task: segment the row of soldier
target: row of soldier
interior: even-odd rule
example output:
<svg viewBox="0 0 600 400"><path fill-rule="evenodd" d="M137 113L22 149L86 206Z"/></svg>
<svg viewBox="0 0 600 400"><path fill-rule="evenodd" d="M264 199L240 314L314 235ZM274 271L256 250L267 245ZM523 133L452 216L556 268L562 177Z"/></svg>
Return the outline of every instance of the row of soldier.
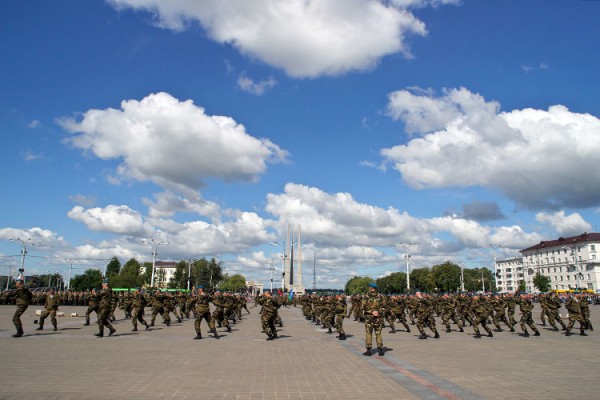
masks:
<svg viewBox="0 0 600 400"><path fill-rule="evenodd" d="M343 295L331 295L319 296L315 294L303 296L298 299L305 318L319 324L331 334L334 327L338 333L338 339L345 340L346 336L343 327L344 318L353 317L355 321L364 322L379 327L384 327L386 323L391 328L390 333L396 333L396 323L401 323L407 333L411 331L408 321L419 330L419 339L427 339L426 328L432 332L434 338L440 338L435 317L439 317L447 332L451 332L454 324L459 332L464 332L464 327L468 324L473 327L475 338L482 338L480 327L486 332L488 337L493 337L492 325L497 333L503 331L503 325L511 332L515 332L514 326L519 323L524 337L530 337L528 327L532 330L534 336L540 336L540 332L537 328L533 319L533 296L525 293L515 294L474 295L460 294L429 295L418 291L413 295L388 295L377 294L377 309L369 309L369 295L355 294L348 299ZM546 326L546 319L555 331L559 331L559 324L567 336L572 334L575 323L579 323L580 335L586 336L585 330L593 330L590 315L589 303L586 295L578 294L568 296L564 304L568 314L568 324L561 319L560 310L563 304L556 294L551 293L538 296L541 309L541 324ZM370 355L371 342L367 339L367 349L366 355ZM518 307L520 314L519 322L514 318ZM374 284L370 287L370 292L378 287ZM347 299L351 305L347 311ZM378 315L372 316L374 310ZM382 351L378 349L381 356Z"/></svg>
<svg viewBox="0 0 600 400"><path fill-rule="evenodd" d="M533 304L531 295L497 294L493 296L467 295L462 294L456 295L431 296L418 291L412 296L401 295L385 296L378 293L378 316L375 320L383 327L386 321L391 328L390 334L396 332L395 323L399 321L409 333L408 319L416 325L422 339L427 339L425 328L431 329L435 339L440 337L434 316L440 316L447 332L451 332L451 323L455 324L462 333L467 322L474 328L476 338L481 338L480 325L486 332L488 337L494 337L489 325L493 324L498 332L502 331L501 322L514 333L516 306L521 311L520 324L524 336L529 336L528 325L537 337L540 333L532 319ZM249 313L245 296L217 292L212 294L205 292L203 287L198 287L197 292L191 295L180 293L173 294L159 291L144 293L139 289L120 297L108 287L108 282L104 282L102 289L90 291L85 325L89 325L91 312L97 313L99 330L96 336L103 337L105 327L109 329L109 336L117 332L111 324L115 319L114 312L120 303L127 318L132 318L133 330L137 331L139 322L149 331L159 313L167 327L171 324L171 313L180 322L194 313L196 340L201 338L201 321L206 320L210 331L217 338L216 324L231 331L229 320L241 319L243 308ZM301 304L305 317L320 324L330 332L335 328L341 341L346 339L343 323L344 318L353 315L355 320L365 322L369 311L364 307L368 296L355 295L350 297L351 308L347 311L347 299L345 295L328 296L304 295L294 299ZM557 321L569 336L575 323L579 321L580 335L585 335L585 329L593 330L588 303L583 295L569 296L565 304L569 315L569 326L563 322L559 312L562 303L554 293L539 297L542 310L541 319L545 326L546 317L554 330L558 331ZM277 310L283 303L282 297L271 298L270 293L266 292L255 300L261 305L261 323L268 340L277 338L275 324L282 324ZM19 280L15 293L19 293L14 321L17 329L16 337L22 336L23 332L19 317L24 311L23 306L31 303L33 296ZM44 321L50 315L54 329L57 329L56 311L61 303L54 291L46 293L45 310L40 319L38 330L43 329ZM152 308L152 316L149 324L143 318L147 307ZM210 314L210 302L216 310Z"/></svg>
<svg viewBox="0 0 600 400"><path fill-rule="evenodd" d="M242 318L242 309L250 313L247 307L247 302L245 296L218 292L207 294L202 287L198 287L198 292L191 295L183 293L172 294L167 292L157 291L144 292L138 288L122 297L125 301L120 302L120 296L109 287L108 281L104 281L101 288L91 290L88 299L88 308L85 314L85 321L84 326L89 326L92 313L97 315L98 332L94 335L103 338L105 328L109 329L108 336L113 335L117 330L110 324L116 320L115 312L119 304L124 311L126 319L131 319L133 327L132 331L138 331L138 324L143 325L148 331L155 323L156 317L160 315L165 325L171 326L171 313L180 323L185 318L189 319L192 313L195 319L196 339L201 339L200 322L204 317L209 325L210 331L218 338L217 327L224 327L231 333L230 321L234 323ZM24 333L20 318L34 298L32 292L24 285L22 280L16 280L16 290L8 292L9 296L14 302L17 307L13 318L13 322L17 331L13 337L21 337ZM58 323L56 317L60 302L58 295L53 289L44 294L44 310L39 320L38 330L43 330L45 319L50 317L53 328L56 332ZM146 307L151 309L151 318L149 323L144 319ZM209 303L213 303L215 310L210 314Z"/></svg>

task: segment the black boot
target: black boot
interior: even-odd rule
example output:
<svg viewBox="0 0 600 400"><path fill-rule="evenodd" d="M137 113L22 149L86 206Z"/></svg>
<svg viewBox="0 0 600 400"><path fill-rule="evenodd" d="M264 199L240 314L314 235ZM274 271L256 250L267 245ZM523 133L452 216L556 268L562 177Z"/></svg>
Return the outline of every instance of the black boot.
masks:
<svg viewBox="0 0 600 400"><path fill-rule="evenodd" d="M384 353L383 348L379 347L378 348L378 355L380 356L384 356Z"/></svg>
<svg viewBox="0 0 600 400"><path fill-rule="evenodd" d="M367 347L365 352L362 354L366 356L371 356L371 347Z"/></svg>
<svg viewBox="0 0 600 400"><path fill-rule="evenodd" d="M228 324L227 328L227 332L231 332L231 328Z"/></svg>
<svg viewBox="0 0 600 400"><path fill-rule="evenodd" d="M477 339L481 338L481 336L479 332L477 332L474 336L474 338L479 338Z"/></svg>
<svg viewBox="0 0 600 400"><path fill-rule="evenodd" d="M332 331L331 327L329 327L327 333L332 333Z"/></svg>
<svg viewBox="0 0 600 400"><path fill-rule="evenodd" d="M425 335L424 333L420 335L419 338L420 339L427 339L427 335Z"/></svg>
<svg viewBox="0 0 600 400"><path fill-rule="evenodd" d="M487 336L489 337L493 337L493 333L491 332L489 332Z"/></svg>
<svg viewBox="0 0 600 400"><path fill-rule="evenodd" d="M202 339L202 335L198 333L193 339L195 340Z"/></svg>
<svg viewBox="0 0 600 400"><path fill-rule="evenodd" d="M87 320L84 324L84 326L89 326L90 324L89 320L88 322Z"/></svg>
<svg viewBox="0 0 600 400"><path fill-rule="evenodd" d="M582 331L581 329L580 334L582 336L588 336L583 329Z"/></svg>
<svg viewBox="0 0 600 400"><path fill-rule="evenodd" d="M116 331L117 330L111 327L108 335L109 336L113 335Z"/></svg>
<svg viewBox="0 0 600 400"><path fill-rule="evenodd" d="M266 339L267 341L274 340L274 339L273 335L268 335L268 337Z"/></svg>
<svg viewBox="0 0 600 400"><path fill-rule="evenodd" d="M150 330L150 325L146 324L145 325L145 329L146 331Z"/></svg>
<svg viewBox="0 0 600 400"><path fill-rule="evenodd" d="M439 339L440 337L439 333L437 332L439 331L435 331L435 333L434 338Z"/></svg>
<svg viewBox="0 0 600 400"><path fill-rule="evenodd" d="M57 331L58 330L56 325L53 326L53 331Z"/></svg>
<svg viewBox="0 0 600 400"><path fill-rule="evenodd" d="M525 337L529 337L530 336L528 332L529 331L525 331L523 335Z"/></svg>
<svg viewBox="0 0 600 400"><path fill-rule="evenodd" d="M390 331L388 332L391 333L396 333L396 331L395 327L392 327Z"/></svg>
<svg viewBox="0 0 600 400"><path fill-rule="evenodd" d="M135 326L132 330L132 332L134 332L138 331L138 328L136 327Z"/></svg>
<svg viewBox="0 0 600 400"><path fill-rule="evenodd" d="M39 331L43 330L43 326L41 325L35 330Z"/></svg>
<svg viewBox="0 0 600 400"><path fill-rule="evenodd" d="M535 331L534 336L540 336L540 332L539 331Z"/></svg>
<svg viewBox="0 0 600 400"><path fill-rule="evenodd" d="M13 335L12 336L12 337L17 338L22 337L24 333L25 332L21 329L18 329L16 333Z"/></svg>
<svg viewBox="0 0 600 400"><path fill-rule="evenodd" d="M98 337L103 337L104 335L103 336L103 331L101 331L97 333L94 335Z"/></svg>
<svg viewBox="0 0 600 400"><path fill-rule="evenodd" d="M346 336L344 332L343 334L340 334L339 339L340 340L346 340Z"/></svg>

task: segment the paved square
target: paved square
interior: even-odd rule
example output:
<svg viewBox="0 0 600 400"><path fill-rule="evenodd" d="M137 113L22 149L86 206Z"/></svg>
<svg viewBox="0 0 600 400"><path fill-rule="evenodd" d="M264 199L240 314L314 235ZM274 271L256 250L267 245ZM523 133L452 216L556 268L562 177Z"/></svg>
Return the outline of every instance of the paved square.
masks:
<svg viewBox="0 0 600 400"><path fill-rule="evenodd" d="M83 317L68 317L72 313L84 314L85 307L60 307L66 316L59 319L59 329L54 333L48 320L44 331L35 331L35 312L40 306L30 306L22 318L26 335L18 339L13 338L12 316L16 306L0 306L0 373L2 377L1 399L240 399L498 399L502 398L533 399L599 398L598 371L600 356L599 334L594 330L586 337L575 335L569 337L540 326L541 337L524 338L517 333L501 332L490 338L474 339L472 328L467 327L464 333L440 331L441 339L418 340L415 327L410 334L402 331L391 334L384 328L385 357L364 357L364 326L350 319L344 320L348 340L342 341L302 317L300 308L280 308L284 322L280 339L268 342L260 331L259 308L250 308L251 314L233 326L231 334L220 328L223 337L218 340L205 333L207 327L203 321L203 340L194 340L193 320L186 320L168 327L159 323L149 331L131 332L131 321L123 318L123 311L117 311L116 336L96 338L97 325L83 327ZM592 319L595 327L600 326L600 307L591 305ZM539 311L536 307L533 315L538 323Z"/></svg>

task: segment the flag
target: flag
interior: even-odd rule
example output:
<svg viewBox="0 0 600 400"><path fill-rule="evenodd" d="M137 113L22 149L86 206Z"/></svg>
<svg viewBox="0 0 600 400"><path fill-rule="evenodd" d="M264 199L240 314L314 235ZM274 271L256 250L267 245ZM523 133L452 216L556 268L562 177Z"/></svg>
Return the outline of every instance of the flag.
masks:
<svg viewBox="0 0 600 400"><path fill-rule="evenodd" d="M292 287L290 290L289 297L290 302L292 300L294 296L294 291Z"/></svg>
<svg viewBox="0 0 600 400"><path fill-rule="evenodd" d="M283 296L283 294L281 290L279 289L277 289L277 292L279 296Z"/></svg>

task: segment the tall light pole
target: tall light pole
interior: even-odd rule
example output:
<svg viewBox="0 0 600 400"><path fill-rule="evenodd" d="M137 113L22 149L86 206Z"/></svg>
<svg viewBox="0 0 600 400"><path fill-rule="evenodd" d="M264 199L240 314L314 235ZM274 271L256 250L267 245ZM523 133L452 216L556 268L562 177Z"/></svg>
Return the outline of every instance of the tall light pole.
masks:
<svg viewBox="0 0 600 400"><path fill-rule="evenodd" d="M151 287L154 287L155 273L155 267L156 261L157 249L159 245L169 245L169 242L165 242L165 241L158 242L153 238L151 239L143 239L142 241L147 244L151 246L153 249L153 253L152 251L153 257L152 267L151 282Z"/></svg>
<svg viewBox="0 0 600 400"><path fill-rule="evenodd" d="M286 243L285 241L281 244L275 241L275 242L270 243L271 245L278 246L282 248L282 293L286 292L285 291L285 270L286 250Z"/></svg>
<svg viewBox="0 0 600 400"><path fill-rule="evenodd" d="M27 253L27 245L31 245L32 246L35 244L31 238L24 239L20 238L11 238L8 240L15 242L20 242L22 245L21 253L22 255L21 261L21 265L19 269L20 275L19 273L19 278L23 279L24 275L24 267L25 257ZM42 242L37 242L40 243Z"/></svg>
<svg viewBox="0 0 600 400"><path fill-rule="evenodd" d="M496 290L498 290L498 286L497 267L497 262L496 249L504 247L501 245L496 245L490 244L484 247L491 248L493 257L494 277L494 281Z"/></svg>
<svg viewBox="0 0 600 400"><path fill-rule="evenodd" d="M462 262L460 266L461 270L461 292L465 292L464 277L464 269L462 264Z"/></svg>
<svg viewBox="0 0 600 400"><path fill-rule="evenodd" d="M410 276L409 261L411 256L410 252L410 248L419 246L421 244L418 242L414 243L408 242L400 242L402 243L394 244L395 247L401 247L405 250L406 266L406 275L407 289L410 293Z"/></svg>

